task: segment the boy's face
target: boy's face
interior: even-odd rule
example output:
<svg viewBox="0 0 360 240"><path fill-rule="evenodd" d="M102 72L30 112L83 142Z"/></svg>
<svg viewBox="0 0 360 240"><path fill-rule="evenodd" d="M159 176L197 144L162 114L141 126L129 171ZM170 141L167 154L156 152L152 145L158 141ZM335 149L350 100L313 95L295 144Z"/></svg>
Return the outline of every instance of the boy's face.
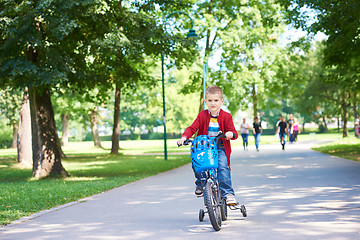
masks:
<svg viewBox="0 0 360 240"><path fill-rule="evenodd" d="M208 93L205 97L205 103L208 108L212 114L217 114L220 109L220 108L223 104L224 100L220 94L218 93L213 94Z"/></svg>

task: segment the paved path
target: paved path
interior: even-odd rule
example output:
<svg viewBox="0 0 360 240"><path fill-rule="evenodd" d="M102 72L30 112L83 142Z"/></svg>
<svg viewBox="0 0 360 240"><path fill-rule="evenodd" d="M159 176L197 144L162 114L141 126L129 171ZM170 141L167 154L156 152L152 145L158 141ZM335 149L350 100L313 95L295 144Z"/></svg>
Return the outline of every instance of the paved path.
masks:
<svg viewBox="0 0 360 240"><path fill-rule="evenodd" d="M280 150L280 144L263 146L258 153L251 147L249 151L234 149L232 160L233 183L238 199L248 208L248 218L243 218L239 211L229 211L229 218L218 233L213 230L207 216L204 222L198 222L198 210L203 207L202 200L194 197L193 176L189 165L152 177L64 206L32 216L0 229L0 239L34 239L38 240L53 239L191 239L246 239L257 240L317 239L335 240L350 239L360 239L360 163L329 156L310 150L310 144L290 144L285 151Z"/></svg>

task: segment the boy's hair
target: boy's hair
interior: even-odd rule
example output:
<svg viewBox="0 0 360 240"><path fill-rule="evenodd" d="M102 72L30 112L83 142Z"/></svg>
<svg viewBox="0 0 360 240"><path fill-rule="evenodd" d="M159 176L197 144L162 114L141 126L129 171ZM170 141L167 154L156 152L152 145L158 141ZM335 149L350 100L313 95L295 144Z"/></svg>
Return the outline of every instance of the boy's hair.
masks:
<svg viewBox="0 0 360 240"><path fill-rule="evenodd" d="M222 89L218 86L212 85L214 86L211 86L207 87L207 88L205 92L205 97L208 94L220 94L221 98L223 98L223 93Z"/></svg>

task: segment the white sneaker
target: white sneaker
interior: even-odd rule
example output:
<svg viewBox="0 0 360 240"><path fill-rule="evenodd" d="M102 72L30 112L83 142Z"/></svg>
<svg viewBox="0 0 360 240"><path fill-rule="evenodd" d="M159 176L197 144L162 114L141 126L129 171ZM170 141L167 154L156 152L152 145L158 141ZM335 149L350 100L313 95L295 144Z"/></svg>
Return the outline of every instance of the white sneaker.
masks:
<svg viewBox="0 0 360 240"><path fill-rule="evenodd" d="M225 198L226 200L226 204L229 205L236 205L237 203L237 202L234 195L230 194L228 194L228 196L227 194Z"/></svg>

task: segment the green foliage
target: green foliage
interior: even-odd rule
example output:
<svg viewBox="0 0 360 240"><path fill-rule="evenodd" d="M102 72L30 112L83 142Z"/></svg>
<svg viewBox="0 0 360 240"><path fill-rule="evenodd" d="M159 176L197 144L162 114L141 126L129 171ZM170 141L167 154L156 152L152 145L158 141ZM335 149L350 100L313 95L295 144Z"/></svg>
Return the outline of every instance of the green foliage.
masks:
<svg viewBox="0 0 360 240"><path fill-rule="evenodd" d="M278 4L274 1L204 1L198 4L197 17L197 23L201 31L199 31L205 42L205 61L217 51L222 52L222 57L227 69L226 73L221 73L214 69L209 69L210 81L207 85L216 84L222 87L228 102L228 109L234 114L238 109L246 110L253 101L252 97L252 91L255 85L258 95L257 103L266 106L266 100L269 94L280 90L276 86L272 87L272 83L279 81L275 76L278 69L278 62L276 61L283 53L280 46L276 45L278 39L284 28L282 17L282 10ZM192 82L184 87L183 92L196 92L202 89L202 67L192 75Z"/></svg>
<svg viewBox="0 0 360 240"><path fill-rule="evenodd" d="M334 0L329 3L329 1L323 0L313 1L315 0L281 0L282 3L289 8L288 13L288 18L290 21L312 33L316 33L320 31L326 34L328 38L325 40L323 52L324 60L325 65L331 67L336 65L338 72L342 75L341 79L337 79L337 82L359 90L360 86L359 74L360 70L360 58L358 53L360 50L358 23L360 20L359 10L360 12L360 3L357 1L348 1ZM309 18L314 18L315 15L315 20L308 22ZM303 11L304 7L308 7L308 11Z"/></svg>
<svg viewBox="0 0 360 240"><path fill-rule="evenodd" d="M105 2L101 1L85 1L81 2L65 1L39 1L35 3L27 1L6 1L5 7L0 16L3 24L1 25L2 39L0 46L1 52L3 83L14 86L40 86L46 84L53 85L58 83L75 82L82 79L79 77L73 78L74 74L84 75L85 58L89 42L93 39L102 36L107 28L104 24L103 20L107 13L103 11Z"/></svg>
<svg viewBox="0 0 360 240"><path fill-rule="evenodd" d="M0 118L3 118L8 120L8 124L12 126L12 125L17 123L18 121L21 105L23 92L17 89L6 88L0 90Z"/></svg>
<svg viewBox="0 0 360 240"><path fill-rule="evenodd" d="M0 118L0 130L1 128L0 135L0 149L5 149L11 147L12 141L12 137L13 133L12 131L12 127L7 124L3 118Z"/></svg>
<svg viewBox="0 0 360 240"><path fill-rule="evenodd" d="M358 40L358 23L360 20L360 3L357 1L352 1L332 0L331 3L326 0L283 0L282 2L286 4L289 8L289 20L309 31L314 33L321 31L329 37L326 41L326 49L324 52L325 58L327 65L336 65L351 66L354 60L359 68L359 58L358 53L360 49L360 44ZM309 12L316 17L315 21L308 21L310 17ZM307 13L303 11L302 7L306 7L309 9Z"/></svg>

